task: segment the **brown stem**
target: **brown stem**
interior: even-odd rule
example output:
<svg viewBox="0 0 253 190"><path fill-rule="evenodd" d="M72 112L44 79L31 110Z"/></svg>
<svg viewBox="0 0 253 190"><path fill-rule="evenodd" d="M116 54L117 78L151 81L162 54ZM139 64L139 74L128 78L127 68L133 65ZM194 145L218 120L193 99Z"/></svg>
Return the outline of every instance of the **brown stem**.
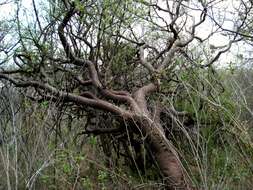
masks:
<svg viewBox="0 0 253 190"><path fill-rule="evenodd" d="M145 114L149 114L147 107L146 95L148 95L148 94L156 91L157 90L157 86L153 83L151 83L149 84L144 86L140 88L135 92L133 96L134 96L134 99L138 105L142 112L147 113Z"/></svg>
<svg viewBox="0 0 253 190"><path fill-rule="evenodd" d="M146 136L147 142L154 156L160 170L162 174L166 185L166 189L173 190L191 190L192 188L188 181L187 182L186 177L179 158L178 155L173 146L165 136L163 132L160 130L159 123L154 123L151 119L143 117L139 117L137 118L140 123L140 128L144 136Z"/></svg>
<svg viewBox="0 0 253 190"><path fill-rule="evenodd" d="M62 100L63 101L69 102L73 102L78 105L84 105L110 112L120 115L125 118L131 118L132 114L129 112L109 102L99 99L92 99L76 95L72 93L63 92L53 87L48 84L41 83L36 81L27 81L23 82L10 77L10 76L0 73L0 78L7 80L13 84L17 87L33 87L37 89L43 90L47 93L49 93L54 96Z"/></svg>

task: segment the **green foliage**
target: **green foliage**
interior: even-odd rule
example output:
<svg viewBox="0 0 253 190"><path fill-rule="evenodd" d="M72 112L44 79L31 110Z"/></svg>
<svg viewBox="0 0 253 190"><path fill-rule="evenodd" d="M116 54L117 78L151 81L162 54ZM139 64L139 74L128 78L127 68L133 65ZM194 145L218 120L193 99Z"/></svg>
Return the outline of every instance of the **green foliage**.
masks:
<svg viewBox="0 0 253 190"><path fill-rule="evenodd" d="M93 185L92 186L92 182L89 177L85 177L81 179L82 187L88 190L91 190Z"/></svg>
<svg viewBox="0 0 253 190"><path fill-rule="evenodd" d="M39 104L43 107L41 108L48 108L49 104L49 103L46 99L45 101L43 101Z"/></svg>
<svg viewBox="0 0 253 190"><path fill-rule="evenodd" d="M67 175L71 174L71 165L67 163L64 163L62 166L63 172L67 174Z"/></svg>
<svg viewBox="0 0 253 190"><path fill-rule="evenodd" d="M102 187L102 190L105 190L106 188L106 183L108 179L108 173L105 171L99 170L98 173L98 181Z"/></svg>
<svg viewBox="0 0 253 190"><path fill-rule="evenodd" d="M96 146L97 144L97 140L96 136L90 136L89 140L89 144L93 146Z"/></svg>

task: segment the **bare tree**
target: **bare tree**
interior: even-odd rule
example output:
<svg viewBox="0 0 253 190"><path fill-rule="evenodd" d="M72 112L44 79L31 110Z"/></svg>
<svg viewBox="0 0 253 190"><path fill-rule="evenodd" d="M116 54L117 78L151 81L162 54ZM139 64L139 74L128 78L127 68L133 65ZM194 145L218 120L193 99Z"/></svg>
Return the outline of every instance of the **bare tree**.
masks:
<svg viewBox="0 0 253 190"><path fill-rule="evenodd" d="M22 7L18 6L16 17L16 31L19 36L19 47L14 51L13 59L14 69L7 69L3 66L0 72L0 79L8 81L17 87L29 88L27 96L34 100L41 101L47 100L59 102L69 107L74 107L87 112L91 109L100 110L123 123L128 123L128 130L139 135L149 147L161 172L168 189L189 189L193 188L186 175L178 154L167 134L168 129L161 124L161 114L167 114L170 119L182 116L189 117L186 112L177 112L173 106L164 105L164 97L172 96L170 85L175 83L180 84L179 74L182 70L186 70L190 68L203 69L210 67L219 59L222 54L228 51L233 44L241 40L240 32L244 25L244 20L233 30L224 29L222 24L216 17L215 8L220 1L185 1L181 0L153 1L64 1L60 2L49 0L47 8L42 9L33 1L34 22L29 20L23 21L21 17ZM224 47L214 48L215 52L208 54L200 53L200 48L196 50L198 46L205 45L209 38L218 33L229 36ZM125 133L126 129L120 125L116 128L101 129L103 128L86 129L85 133L103 134L118 131ZM199 36L198 30L203 25L213 27L205 38ZM245 18L252 7L246 7Z"/></svg>

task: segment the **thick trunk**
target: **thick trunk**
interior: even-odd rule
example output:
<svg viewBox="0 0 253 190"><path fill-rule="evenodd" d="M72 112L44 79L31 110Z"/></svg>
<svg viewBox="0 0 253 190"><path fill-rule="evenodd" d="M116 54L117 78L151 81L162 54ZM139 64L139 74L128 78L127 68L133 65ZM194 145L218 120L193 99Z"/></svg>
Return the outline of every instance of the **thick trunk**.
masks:
<svg viewBox="0 0 253 190"><path fill-rule="evenodd" d="M141 122L141 129L143 133L147 136L147 141L150 148L155 158L161 172L163 176L164 181L166 185L166 189L173 190L188 190L192 189L187 181L179 159L177 154L171 144L165 136L163 131L161 131L159 123L155 123L150 120L146 118L144 118Z"/></svg>

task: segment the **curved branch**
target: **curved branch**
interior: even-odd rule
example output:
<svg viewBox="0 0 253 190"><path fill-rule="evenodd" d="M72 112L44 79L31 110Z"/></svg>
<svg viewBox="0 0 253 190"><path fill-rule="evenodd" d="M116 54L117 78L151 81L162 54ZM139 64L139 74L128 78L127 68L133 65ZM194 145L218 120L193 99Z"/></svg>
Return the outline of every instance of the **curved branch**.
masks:
<svg viewBox="0 0 253 190"><path fill-rule="evenodd" d="M106 101L99 99L92 99L76 95L72 93L63 92L59 90L48 84L43 84L36 81L25 81L25 82L14 79L7 75L0 73L0 78L4 79L10 82L16 86L17 87L35 87L33 88L44 90L44 91L49 93L54 96L59 98L67 102L72 102L78 105L84 105L110 112L114 113L126 118L130 118L132 115L131 113L125 110Z"/></svg>
<svg viewBox="0 0 253 190"><path fill-rule="evenodd" d="M72 6L70 10L68 11L60 25L59 24L58 30L58 34L62 45L66 54L66 55L74 64L79 65L84 65L85 63L85 61L75 56L71 49L71 48L67 40L67 39L64 34L64 29L67 25L71 18L75 13L75 7Z"/></svg>
<svg viewBox="0 0 253 190"><path fill-rule="evenodd" d="M123 129L119 127L120 128L96 128L94 129L88 128L84 131L78 134L79 135L89 134L98 135L105 134L118 133L123 131Z"/></svg>
<svg viewBox="0 0 253 190"><path fill-rule="evenodd" d="M201 65L202 68L207 67L211 65L219 59L221 55L225 53L230 50L231 47L233 43L243 40L241 38L237 39L235 39L237 36L235 36L234 39L234 40L229 41L229 42L226 48L222 50L221 50L207 63L203 65Z"/></svg>
<svg viewBox="0 0 253 190"><path fill-rule="evenodd" d="M155 69L145 58L144 55L144 49L148 46L145 45L143 46L141 46L140 49L140 61L143 66L147 69L148 69L148 70L151 74L157 71Z"/></svg>
<svg viewBox="0 0 253 190"><path fill-rule="evenodd" d="M154 84L154 83L150 83L140 88L135 92L133 96L134 96L134 100L136 101L138 105L141 110L142 111L147 114L149 113L147 107L147 105L146 96L151 93L156 91L158 89L157 85Z"/></svg>
<svg viewBox="0 0 253 190"><path fill-rule="evenodd" d="M74 12L74 7L72 7L67 13L58 28L58 33L59 37L64 49L67 56L69 58L72 60L75 60L75 58L69 44L68 43L66 38L64 34L64 29L67 25L67 24L70 20L73 15L74 15L75 11Z"/></svg>
<svg viewBox="0 0 253 190"><path fill-rule="evenodd" d="M103 86L100 81L98 77L97 71L93 62L89 61L87 61L87 65L89 70L90 77L94 86L98 89L99 89L101 94L108 98L110 98L117 101L123 102L127 102L131 105L134 110L137 109L138 106L132 97L126 92L119 91L109 90L103 87Z"/></svg>

